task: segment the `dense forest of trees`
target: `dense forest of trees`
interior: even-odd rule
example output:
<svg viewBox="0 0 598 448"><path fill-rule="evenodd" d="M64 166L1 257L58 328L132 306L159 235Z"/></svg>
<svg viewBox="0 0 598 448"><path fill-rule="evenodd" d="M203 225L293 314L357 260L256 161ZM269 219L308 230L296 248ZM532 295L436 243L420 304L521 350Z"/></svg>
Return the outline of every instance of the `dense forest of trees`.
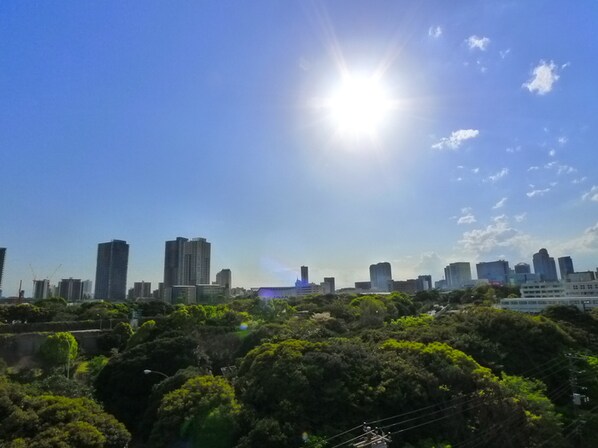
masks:
<svg viewBox="0 0 598 448"><path fill-rule="evenodd" d="M0 366L0 447L95 447L273 447L352 447L363 433L363 422L391 436L390 447L432 448L437 447L598 447L598 313L582 313L574 308L551 308L538 317L492 308L496 299L515 293L508 289L484 287L441 296L436 290L411 296L403 294L350 296L322 295L264 302L255 298L238 299L219 306L97 303L69 306L60 299L51 299L31 305L0 306L0 319L6 326L15 321L30 322L126 318L134 309L151 318L134 330L127 322L114 325L99 338L104 355L89 357L79 351L76 341L69 332L49 333L35 360L26 365ZM450 303L453 310L436 317L425 312Z"/></svg>

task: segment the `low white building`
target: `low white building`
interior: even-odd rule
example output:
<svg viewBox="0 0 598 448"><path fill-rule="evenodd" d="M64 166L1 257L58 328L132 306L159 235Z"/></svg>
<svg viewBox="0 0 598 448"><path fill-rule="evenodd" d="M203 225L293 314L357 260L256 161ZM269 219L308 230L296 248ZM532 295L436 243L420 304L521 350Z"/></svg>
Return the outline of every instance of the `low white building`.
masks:
<svg viewBox="0 0 598 448"><path fill-rule="evenodd" d="M569 280L565 282L538 282L528 283L521 285L521 298L511 298L501 299L500 304L500 308L524 312L539 313L545 308L552 305L574 306L583 311L598 307L598 280L573 281Z"/></svg>

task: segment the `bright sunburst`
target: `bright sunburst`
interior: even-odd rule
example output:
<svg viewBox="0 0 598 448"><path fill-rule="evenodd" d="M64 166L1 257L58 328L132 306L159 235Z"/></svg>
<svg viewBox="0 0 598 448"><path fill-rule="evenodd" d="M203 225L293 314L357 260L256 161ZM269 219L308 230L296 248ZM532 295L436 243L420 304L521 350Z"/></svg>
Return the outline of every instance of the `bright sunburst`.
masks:
<svg viewBox="0 0 598 448"><path fill-rule="evenodd" d="M331 119L338 133L342 136L360 137L364 136L375 137L384 123L392 106L392 101L379 79L375 77L359 77L346 75L341 84L326 101L325 105Z"/></svg>

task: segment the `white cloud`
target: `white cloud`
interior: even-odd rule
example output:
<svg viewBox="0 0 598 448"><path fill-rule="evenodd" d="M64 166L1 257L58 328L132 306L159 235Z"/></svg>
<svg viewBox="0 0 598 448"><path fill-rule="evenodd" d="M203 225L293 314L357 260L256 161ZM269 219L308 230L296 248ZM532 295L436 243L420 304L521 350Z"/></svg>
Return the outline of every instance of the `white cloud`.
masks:
<svg viewBox="0 0 598 448"><path fill-rule="evenodd" d="M496 182L504 177L509 174L509 169L507 168L503 168L502 170L493 175L490 175L486 180L493 183Z"/></svg>
<svg viewBox="0 0 598 448"><path fill-rule="evenodd" d="M463 141L477 137L479 134L479 130L469 129L463 129L452 132L449 137L444 137L437 143L431 146L435 149L441 150L447 148L452 149L456 149L462 145Z"/></svg>
<svg viewBox="0 0 598 448"><path fill-rule="evenodd" d="M537 166L531 166L526 170L529 171L533 171L541 169Z"/></svg>
<svg viewBox="0 0 598 448"><path fill-rule="evenodd" d="M558 138L558 142L560 145L564 145L568 142L568 138L566 136L562 136Z"/></svg>
<svg viewBox="0 0 598 448"><path fill-rule="evenodd" d="M475 216L472 214L469 214L462 216L458 219L457 224L461 225L462 224L471 224L477 222Z"/></svg>
<svg viewBox="0 0 598 448"><path fill-rule="evenodd" d="M551 149L549 152L549 156L553 157L556 156L556 151L555 149Z"/></svg>
<svg viewBox="0 0 598 448"><path fill-rule="evenodd" d="M547 189L539 189L533 190L525 194L530 198L538 196L542 196L547 193L552 189L549 188L545 188Z"/></svg>
<svg viewBox="0 0 598 448"><path fill-rule="evenodd" d="M564 243L561 248L561 252L567 253L570 252L581 252L579 253L588 252L595 252L598 248L598 222L592 226L585 229L581 236L578 237Z"/></svg>
<svg viewBox="0 0 598 448"><path fill-rule="evenodd" d="M543 167L546 169L556 169L558 175L565 174L571 174L577 172L577 169L571 166L565 164L561 164L557 161L553 161L548 163Z"/></svg>
<svg viewBox="0 0 598 448"><path fill-rule="evenodd" d="M598 202L598 186L593 185L590 190L586 192L582 195L582 200L588 200L596 202Z"/></svg>
<svg viewBox="0 0 598 448"><path fill-rule="evenodd" d="M557 169L557 174L559 174L559 175L564 173L567 174L571 174L577 172L577 169L568 165L559 165Z"/></svg>
<svg viewBox="0 0 598 448"><path fill-rule="evenodd" d="M583 176L584 177L574 179L572 180L572 184L579 184L584 183L587 179L587 177Z"/></svg>
<svg viewBox="0 0 598 448"><path fill-rule="evenodd" d="M520 152L521 150L521 146L519 145L515 147L510 147L506 148L506 152L511 153Z"/></svg>
<svg viewBox="0 0 598 448"><path fill-rule="evenodd" d="M473 35L466 39L466 43L467 43L470 49L478 49L482 51L486 50L491 40L487 37L478 37L477 35Z"/></svg>
<svg viewBox="0 0 598 448"><path fill-rule="evenodd" d="M511 52L511 51L510 47L509 49L499 51L500 57L503 59L505 59L507 55Z"/></svg>
<svg viewBox="0 0 598 448"><path fill-rule="evenodd" d="M475 168L474 168L470 171L474 174L478 174L480 169L477 167Z"/></svg>
<svg viewBox="0 0 598 448"><path fill-rule="evenodd" d="M510 226L508 219L504 214L495 218L492 223L484 228L464 232L462 238L459 242L465 249L479 254L490 252L498 248L509 248L519 250L524 250L529 244L530 237L518 230Z"/></svg>
<svg viewBox="0 0 598 448"><path fill-rule="evenodd" d="M441 27L439 26L435 26L437 27L430 27L428 31L428 36L434 38L439 38L442 34L443 31Z"/></svg>
<svg viewBox="0 0 598 448"><path fill-rule="evenodd" d="M534 68L531 78L526 83L522 84L522 87L527 88L530 92L540 94L538 95L543 95L551 91L555 82L560 78L559 74L557 72L557 67L553 61L548 62L540 61L539 65Z"/></svg>
<svg viewBox="0 0 598 448"><path fill-rule="evenodd" d="M502 208L505 204L507 200L507 197L504 197L496 203L492 208L493 209L497 209Z"/></svg>

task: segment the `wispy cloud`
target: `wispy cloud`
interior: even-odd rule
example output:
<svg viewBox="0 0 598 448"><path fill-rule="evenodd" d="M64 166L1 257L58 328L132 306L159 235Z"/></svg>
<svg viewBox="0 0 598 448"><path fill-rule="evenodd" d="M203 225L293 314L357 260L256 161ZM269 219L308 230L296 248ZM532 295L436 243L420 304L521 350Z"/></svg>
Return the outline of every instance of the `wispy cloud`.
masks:
<svg viewBox="0 0 598 448"><path fill-rule="evenodd" d="M527 213L526 212L516 215L513 216L514 220L519 223L525 220L527 215Z"/></svg>
<svg viewBox="0 0 598 448"><path fill-rule="evenodd" d="M436 39L440 37L442 35L443 31L441 27L439 26L433 26L429 28L428 32L428 36Z"/></svg>
<svg viewBox="0 0 598 448"><path fill-rule="evenodd" d="M511 50L510 48L508 49L499 51L500 56L503 60L504 59L506 58L509 53L510 55Z"/></svg>
<svg viewBox="0 0 598 448"><path fill-rule="evenodd" d="M551 188L546 188L544 189L536 189L526 193L527 196L531 198L535 197L542 196L551 191Z"/></svg>
<svg viewBox="0 0 598 448"><path fill-rule="evenodd" d="M512 147L510 147L506 148L506 152L511 153L519 152L521 151L521 147L519 144L518 146Z"/></svg>
<svg viewBox="0 0 598 448"><path fill-rule="evenodd" d="M554 169L556 170L558 175L565 174L571 174L577 172L577 169L571 166L564 164L562 164L557 161L553 161L544 165L545 170L546 169Z"/></svg>
<svg viewBox="0 0 598 448"><path fill-rule="evenodd" d="M590 190L586 192L582 195L582 200L588 200L596 202L598 202L598 186L593 185Z"/></svg>
<svg viewBox="0 0 598 448"><path fill-rule="evenodd" d="M478 49L482 51L485 51L490 43L490 39L487 37L480 37L476 35L473 35L466 39L466 43L467 43L470 49Z"/></svg>
<svg viewBox="0 0 598 448"><path fill-rule="evenodd" d="M584 183L587 179L587 177L586 176L582 176L584 177L573 179L572 182L574 184L579 184Z"/></svg>
<svg viewBox="0 0 598 448"><path fill-rule="evenodd" d="M463 129L452 132L450 136L442 138L439 142L432 145L432 148L440 150L448 148L449 149L455 149L459 148L464 141L477 137L479 135L479 131L474 129Z"/></svg>
<svg viewBox="0 0 598 448"><path fill-rule="evenodd" d="M507 200L507 197L504 197L496 203L492 208L493 209L497 209L502 208L505 204Z"/></svg>
<svg viewBox="0 0 598 448"><path fill-rule="evenodd" d="M463 207L461 210L461 215L458 219L456 216L450 219L457 219L457 224L461 225L462 224L471 224L476 222L476 218L473 214L473 209L470 207Z"/></svg>
<svg viewBox="0 0 598 448"><path fill-rule="evenodd" d="M556 156L556 151L555 149L551 149L549 152L549 156L554 157Z"/></svg>
<svg viewBox="0 0 598 448"><path fill-rule="evenodd" d="M558 142L560 145L564 145L568 142L568 138L566 136L562 136L558 138Z"/></svg>
<svg viewBox="0 0 598 448"><path fill-rule="evenodd" d="M475 216L472 214L469 214L462 216L457 220L457 224L461 225L462 224L471 224L477 222Z"/></svg>
<svg viewBox="0 0 598 448"><path fill-rule="evenodd" d="M509 171L509 169L507 168L503 168L502 170L493 175L487 176L489 177L485 180L494 183L508 175Z"/></svg>
<svg viewBox="0 0 598 448"><path fill-rule="evenodd" d="M554 83L560 78L556 64L552 61L548 62L548 63L542 60L534 69L531 77L527 82L522 84L522 87L527 88L530 92L539 94L540 96L550 92L553 88Z"/></svg>
<svg viewBox="0 0 598 448"><path fill-rule="evenodd" d="M535 171L540 169L540 167L538 166L531 166L526 170L529 171Z"/></svg>

